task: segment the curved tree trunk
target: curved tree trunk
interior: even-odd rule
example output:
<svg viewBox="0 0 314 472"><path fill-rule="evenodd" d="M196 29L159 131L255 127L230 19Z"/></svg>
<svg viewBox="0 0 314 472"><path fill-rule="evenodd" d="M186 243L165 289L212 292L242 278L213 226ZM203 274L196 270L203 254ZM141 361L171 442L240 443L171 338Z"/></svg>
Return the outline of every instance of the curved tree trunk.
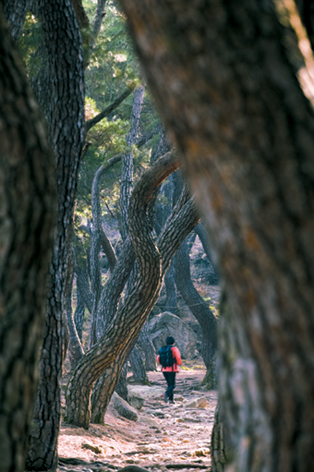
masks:
<svg viewBox="0 0 314 472"><path fill-rule="evenodd" d="M158 245L162 258L162 265L161 280L162 280L170 265L172 258L182 241L198 222L199 218L192 201L185 203L188 196L187 192L184 192L181 197L169 218L166 225L158 239ZM93 422L98 423L103 423L103 419L113 392L118 381L119 376L125 362L125 360L135 344L142 328L143 324L138 324L137 328L128 342L124 345L123 349L119 355L105 372L102 377L102 383L99 387L99 389L93 400L93 410L92 414ZM146 319L157 301L159 296L159 291L152 300L150 305L147 310Z"/></svg>
<svg viewBox="0 0 314 472"><path fill-rule="evenodd" d="M93 218L92 241L90 256L91 276L91 286L93 294L93 304L90 329L90 346L92 346L96 343L99 336L97 336L97 326L98 306L101 294L102 285L101 284L101 275L99 258L101 244L106 252L111 269L112 271L116 263L116 257L113 249L102 227L101 218L100 193L100 187L101 181L108 170L115 164L121 160L121 156L115 156L109 160L105 166L102 165L97 171L94 177L92 185L92 212Z"/></svg>
<svg viewBox="0 0 314 472"><path fill-rule="evenodd" d="M220 342L233 368L221 374L220 393L229 392L226 425L235 441L235 470L261 472L314 470L313 444L314 440L314 335L313 308L314 254L313 250L314 214L314 157L314 126L313 111L298 82L296 66L297 43L285 20L279 22L273 2L230 1L186 2L121 0L149 83L157 104L186 165L185 169L205 220L232 308L232 323L236 328L233 333L239 352L238 358L228 351L228 343Z"/></svg>
<svg viewBox="0 0 314 472"><path fill-rule="evenodd" d="M0 275L1 297L0 320L0 438L0 472L23 472L38 377L38 355L42 339L48 270L52 250L56 200L54 173L55 162L48 141L43 119L29 87L21 61L12 43L10 32L5 23L1 4L0 7L0 174L1 189L0 208Z"/></svg>
<svg viewBox="0 0 314 472"><path fill-rule="evenodd" d="M66 416L68 422L85 427L89 427L90 419L90 395L95 382L101 373L108 368L123 348L139 325L143 325L145 321L146 310L160 285L160 256L152 239L146 215L147 208L154 189L178 166L176 158L171 153L163 158L144 174L134 190L130 201L129 212L130 217L129 224L129 231L134 249L137 253L137 260L139 267L139 277L136 285L130 294L124 305L118 312L101 338L88 352L81 360L69 381L67 389Z"/></svg>
<svg viewBox="0 0 314 472"><path fill-rule="evenodd" d="M217 325L215 317L194 286L191 278L189 253L187 243L185 240L179 248L175 257L175 277L177 287L185 303L199 323L202 330L202 356L207 370L206 377L206 384L209 388L213 388L216 384L216 368L214 356L217 349Z"/></svg>
<svg viewBox="0 0 314 472"><path fill-rule="evenodd" d="M84 139L84 83L81 39L72 4L69 0L57 0L53 2L46 0L39 1L41 24L42 24L50 69L50 79L51 97L49 119L48 118L50 137L55 153L58 202L57 225L52 263L50 269L51 278L48 292L47 313L40 365L40 378L28 455L26 464L28 470L55 470L57 466L57 442L59 433L61 414L61 381L64 352L63 332L64 328L62 318L67 255L67 232L72 220L79 162Z"/></svg>

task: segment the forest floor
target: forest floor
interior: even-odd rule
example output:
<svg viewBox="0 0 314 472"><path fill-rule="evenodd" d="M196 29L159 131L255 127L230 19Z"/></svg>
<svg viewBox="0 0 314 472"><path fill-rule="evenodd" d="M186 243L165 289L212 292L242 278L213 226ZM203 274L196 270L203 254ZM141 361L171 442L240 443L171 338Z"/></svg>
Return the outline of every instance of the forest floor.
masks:
<svg viewBox="0 0 314 472"><path fill-rule="evenodd" d="M165 383L161 372L149 372L148 376L151 384L152 397L146 394L144 404L138 413L139 417L136 422L120 417L114 408L109 408L105 418L105 425L97 425L93 424L86 430L63 423L59 440L59 471L101 472L129 467L125 472L141 472L139 468L146 469L152 472L162 472L180 470L180 472L194 472L198 470L210 471L210 438L214 420L214 414L217 401L217 392L213 390L207 391L200 385L205 373L204 366L198 364L194 361L184 361L183 368L177 376L174 405L165 404L162 400L161 388L165 390ZM197 409L195 401L201 398Z"/></svg>

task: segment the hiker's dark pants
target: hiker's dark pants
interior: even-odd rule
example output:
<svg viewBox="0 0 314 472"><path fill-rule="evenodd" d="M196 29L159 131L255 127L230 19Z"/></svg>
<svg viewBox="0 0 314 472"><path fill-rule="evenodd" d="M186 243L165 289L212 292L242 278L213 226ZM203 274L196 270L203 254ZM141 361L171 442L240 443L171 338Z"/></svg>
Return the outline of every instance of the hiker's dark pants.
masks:
<svg viewBox="0 0 314 472"><path fill-rule="evenodd" d="M163 372L163 374L167 383L168 387L166 391L166 395L169 399L169 401L173 401L173 392L175 388L175 382L176 372Z"/></svg>

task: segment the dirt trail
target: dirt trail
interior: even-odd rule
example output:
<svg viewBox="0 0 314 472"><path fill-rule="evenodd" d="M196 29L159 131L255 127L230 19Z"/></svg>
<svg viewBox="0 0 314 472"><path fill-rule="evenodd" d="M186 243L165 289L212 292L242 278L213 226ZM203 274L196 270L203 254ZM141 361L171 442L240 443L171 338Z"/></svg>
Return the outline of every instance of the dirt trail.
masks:
<svg viewBox="0 0 314 472"><path fill-rule="evenodd" d="M214 413L217 400L217 391L205 391L201 386L201 381L205 374L205 370L196 370L182 371L177 375L177 384L174 397L175 401L174 405L165 404L159 394L157 398L146 398L143 406L139 412L139 418L137 422L130 421L119 416L111 407L105 417L105 426L92 424L88 431L62 423L59 445L59 471L75 470L85 472L104 471L110 469L119 469L131 465L137 467L129 467L130 472L140 472L138 467L148 469L153 472L173 470L178 469L182 472L210 469L210 457L209 453L210 437L214 419ZM148 376L152 386L152 390L165 387L165 382L160 372L150 372ZM189 405L193 400L205 397L202 401L203 406L207 402L206 407L198 408ZM75 462L70 458L76 458Z"/></svg>

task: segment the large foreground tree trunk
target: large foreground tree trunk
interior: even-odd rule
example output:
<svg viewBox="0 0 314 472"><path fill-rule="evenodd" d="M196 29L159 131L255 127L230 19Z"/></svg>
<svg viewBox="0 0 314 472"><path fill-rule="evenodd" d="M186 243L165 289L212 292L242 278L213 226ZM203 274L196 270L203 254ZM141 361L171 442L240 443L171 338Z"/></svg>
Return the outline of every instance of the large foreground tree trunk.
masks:
<svg viewBox="0 0 314 472"><path fill-rule="evenodd" d="M53 240L53 227L56 203L53 154L48 145L47 133L41 115L28 85L21 61L11 42L10 33L4 21L4 16L0 4L0 187L1 191L0 206L0 300L0 472L23 472L28 442L28 438L38 377L38 360L39 348L42 341L47 278Z"/></svg>
<svg viewBox="0 0 314 472"><path fill-rule="evenodd" d="M211 239L232 308L232 323L238 355L234 357L226 341L221 339L221 354L228 362L221 362L220 393L224 400L225 418L235 453L234 468L238 471L314 471L314 315L314 256L313 245L314 223L314 125L313 112L299 85L294 67L286 47L294 42L294 35L278 19L272 1L254 2L248 0L212 1L121 0L148 80L164 120L181 153L190 182L210 231Z"/></svg>
<svg viewBox="0 0 314 472"><path fill-rule="evenodd" d="M48 118L50 137L55 153L58 202L57 227L50 273L51 277L48 291L47 310L40 364L40 379L34 415L33 427L30 440L30 447L26 464L28 470L48 470L54 472L57 466L57 445L61 416L61 387L62 365L65 354L63 312L63 299L65 284L67 253L67 233L72 220L79 165L84 138L84 97L83 54L80 35L71 0L57 0L53 2L46 0L40 0L39 9L48 57L50 76L51 99Z"/></svg>

